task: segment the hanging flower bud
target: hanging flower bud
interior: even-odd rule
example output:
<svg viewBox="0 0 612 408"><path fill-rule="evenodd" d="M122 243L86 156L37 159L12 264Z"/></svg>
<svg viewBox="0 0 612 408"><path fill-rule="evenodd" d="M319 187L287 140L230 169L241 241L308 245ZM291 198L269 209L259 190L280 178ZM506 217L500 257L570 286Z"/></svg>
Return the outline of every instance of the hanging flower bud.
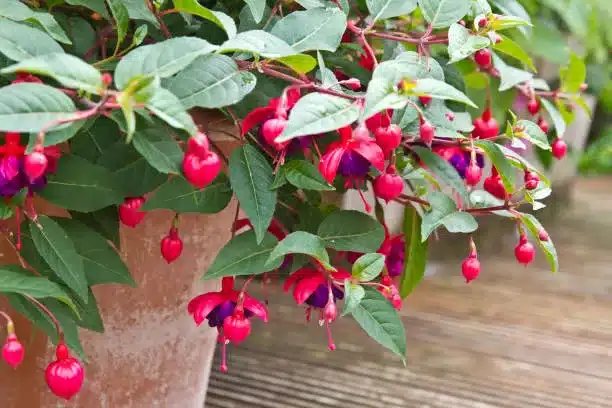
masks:
<svg viewBox="0 0 612 408"><path fill-rule="evenodd" d="M143 219L146 214L147 213L139 211L139 209L145 202L144 197L129 197L124 200L124 203L119 206L119 217L121 222L125 225L132 228L136 227Z"/></svg>
<svg viewBox="0 0 612 408"><path fill-rule="evenodd" d="M181 255L183 248L183 243L178 234L178 230L176 227L172 227L169 232L167 236L162 239L161 244L161 253L163 257L166 261L169 264L176 260Z"/></svg>
<svg viewBox="0 0 612 408"><path fill-rule="evenodd" d="M56 354L57 359L49 364L46 369L45 376L46 382L51 391L59 397L69 400L80 391L84 380L84 371L82 365L77 359L70 357L69 350L65 344L61 343L57 345Z"/></svg>
<svg viewBox="0 0 612 408"><path fill-rule="evenodd" d="M14 333L10 333L7 338L7 340L2 349L2 356L5 362L10 365L15 370L19 364L23 361L25 352L23 345L19 341L17 337Z"/></svg>

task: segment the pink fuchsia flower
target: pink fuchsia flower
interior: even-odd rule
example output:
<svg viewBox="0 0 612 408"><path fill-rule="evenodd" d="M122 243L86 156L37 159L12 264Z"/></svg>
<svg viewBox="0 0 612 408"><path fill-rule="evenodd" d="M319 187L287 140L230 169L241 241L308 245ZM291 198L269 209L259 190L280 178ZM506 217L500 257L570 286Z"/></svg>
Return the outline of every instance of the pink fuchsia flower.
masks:
<svg viewBox="0 0 612 408"><path fill-rule="evenodd" d="M328 345L331 350L335 350L335 345L332 339L329 324L334 321L337 315L336 300L344 298L344 292L332 281L338 281L342 282L346 279L351 277L351 274L346 271L339 269L334 272L325 272L321 270L309 267L305 267L294 272L287 278L283 287L286 293L293 287L293 296L296 303L300 305L304 303L308 305L306 312L306 318L309 322L312 308L319 309L321 325L325 322L328 339Z"/></svg>
<svg viewBox="0 0 612 408"><path fill-rule="evenodd" d="M386 275L381 278L381 286L378 287L378 291L386 297L390 302L396 310L400 310L402 306L402 300L399 291L397 287L390 276Z"/></svg>
<svg viewBox="0 0 612 408"><path fill-rule="evenodd" d="M383 151L376 143L374 139L369 136L369 132L365 126L360 125L354 130L349 126L337 129L342 141L333 143L328 147L326 152L321 158L319 165L319 169L324 178L332 184L338 172L349 179L362 178L368 173L371 164L380 171L384 171L385 164Z"/></svg>
<svg viewBox="0 0 612 408"><path fill-rule="evenodd" d="M381 254L385 255L385 263L389 276L394 277L400 276L402 274L405 257L405 242L403 234L400 234L392 236L387 235L381 246L377 252Z"/></svg>
<svg viewBox="0 0 612 408"><path fill-rule="evenodd" d="M209 292L195 297L188 303L188 311L198 327L207 319L209 327L216 327L219 333L219 339L222 344L222 356L221 371L227 371L226 352L227 345L231 340L235 345L245 340L250 333L250 322L244 321L253 316L257 316L265 322L269 321L266 307L260 302L242 291L234 290L234 277L223 277L221 290L217 292Z"/></svg>
<svg viewBox="0 0 612 408"><path fill-rule="evenodd" d="M278 98L272 98L266 106L256 108L249 113L242 121L241 130L242 136L246 135L251 129L276 116L278 117L287 118L288 113L295 105L301 96L299 88L289 88L285 94L285 100L283 104L282 96Z"/></svg>

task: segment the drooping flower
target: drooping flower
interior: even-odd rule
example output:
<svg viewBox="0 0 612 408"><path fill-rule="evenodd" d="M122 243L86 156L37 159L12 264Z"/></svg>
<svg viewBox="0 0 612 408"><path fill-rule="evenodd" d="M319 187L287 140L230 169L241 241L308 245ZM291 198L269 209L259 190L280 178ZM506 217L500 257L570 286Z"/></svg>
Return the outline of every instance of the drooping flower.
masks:
<svg viewBox="0 0 612 408"><path fill-rule="evenodd" d="M244 335L239 336L233 331L230 336L227 336L223 329L231 326L233 330L236 329L237 320L247 319L253 316L257 316L265 322L268 322L268 313L266 307L260 302L242 291L234 290L234 277L224 277L222 280L222 287L220 291L216 292L210 292L197 296L190 301L188 305L188 312L193 318L198 327L207 319L209 327L216 327L219 333L223 349L221 367L222 371L227 371L226 352L226 346L231 341L238 343L245 339ZM231 321L226 325L223 323L232 316Z"/></svg>
<svg viewBox="0 0 612 408"><path fill-rule="evenodd" d="M385 255L385 263L389 276L394 277L400 276L402 274L405 257L405 244L404 235L400 234L391 236L387 234L387 235L381 246L377 252L381 254Z"/></svg>
<svg viewBox="0 0 612 408"><path fill-rule="evenodd" d="M344 298L344 292L331 280L340 281L351 277L351 274L343 270L339 269L333 272L325 272L321 270L310 267L304 267L291 274L285 281L283 288L286 293L293 287L293 295L295 302L299 305L304 304L308 305L306 311L306 320L310 321L311 312L313 308L318 309L320 314L320 319L321 324L325 323L328 337L328 345L331 350L335 349L335 345L333 342L329 325L335 318L335 302Z"/></svg>
<svg viewBox="0 0 612 408"><path fill-rule="evenodd" d="M342 141L333 143L329 146L326 152L321 158L319 165L320 172L329 183L333 183L335 177L338 172L342 175L348 178L363 178L368 172L371 165L381 171L384 171L384 155L381 148L377 145L374 139L369 136L369 133L365 126L360 125L354 130L349 126L338 129Z"/></svg>
<svg viewBox="0 0 612 408"><path fill-rule="evenodd" d="M462 178L465 178L466 171L471 159L470 157L471 153L456 146L435 146L432 151L442 157L454 167ZM476 163L480 168L484 168L484 157L480 154L476 154Z"/></svg>

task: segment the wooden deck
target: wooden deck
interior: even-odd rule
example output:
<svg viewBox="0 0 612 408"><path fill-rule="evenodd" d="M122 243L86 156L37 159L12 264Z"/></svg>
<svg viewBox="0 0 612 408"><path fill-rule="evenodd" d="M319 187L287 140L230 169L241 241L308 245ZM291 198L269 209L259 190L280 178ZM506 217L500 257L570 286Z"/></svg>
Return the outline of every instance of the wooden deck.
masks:
<svg viewBox="0 0 612 408"><path fill-rule="evenodd" d="M229 373L221 374L216 367L210 381L206 408L348 408L523 408L612 408L612 182L581 184L575 207L564 212L563 217L548 229L559 250L562 268L558 275L550 275L540 254L537 263L525 269L516 265L512 253L514 237L508 237L503 256L491 251L482 254L483 273L480 279L469 286L462 282L457 262L430 263L432 275L407 301L402 312L408 339L407 362L406 366L369 339L350 318L342 318L333 324L333 333L338 349L332 353L327 350L324 330L315 323L305 327L302 310L292 305L288 296L282 296L277 288L270 300L271 323L255 325L252 337L239 347L229 347Z"/></svg>

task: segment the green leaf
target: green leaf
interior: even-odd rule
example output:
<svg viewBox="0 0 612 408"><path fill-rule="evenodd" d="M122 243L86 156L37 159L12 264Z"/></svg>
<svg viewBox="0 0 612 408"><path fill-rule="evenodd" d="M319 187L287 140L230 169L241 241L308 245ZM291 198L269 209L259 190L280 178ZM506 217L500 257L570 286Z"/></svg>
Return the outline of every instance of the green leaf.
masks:
<svg viewBox="0 0 612 408"><path fill-rule="evenodd" d="M426 21L431 24L433 28L443 28L459 21L469 12L471 4L471 0L418 0L419 6Z"/></svg>
<svg viewBox="0 0 612 408"><path fill-rule="evenodd" d="M161 173L151 166L147 160L136 150L132 144L127 144L123 141L119 141L104 152L98 161L98 165L103 166L106 170L111 172L114 181L120 193L124 197L135 197L143 195L150 192L160 186L167 181L167 175Z"/></svg>
<svg viewBox="0 0 612 408"><path fill-rule="evenodd" d="M427 61L417 53L410 51L402 53L392 60L384 62L378 65L373 74L374 79L381 78L396 84L401 80L406 78L415 79L433 78L442 82L445 78L444 71L440 64L435 59L431 58Z"/></svg>
<svg viewBox="0 0 612 408"><path fill-rule="evenodd" d="M356 260L352 267L352 276L360 282L367 282L376 278L382 271L385 265L385 256L378 253L369 253L363 255Z"/></svg>
<svg viewBox="0 0 612 408"><path fill-rule="evenodd" d="M555 273L559 270L558 256L555 247L551 238L549 237L547 241L543 241L538 238L540 231L545 231L544 227L541 224L533 215L519 212L519 214L523 223L535 238L539 246L544 253L551 267L552 272Z"/></svg>
<svg viewBox="0 0 612 408"><path fill-rule="evenodd" d="M519 120L516 124L517 127L525 129L517 135L529 141L542 149L547 150L551 149L547 136L536 123L526 120Z"/></svg>
<svg viewBox="0 0 612 408"><path fill-rule="evenodd" d="M10 59L16 61L20 61L51 53L63 52L62 47L48 35L37 29L24 24L16 23L7 19L0 19L0 52Z"/></svg>
<svg viewBox="0 0 612 408"><path fill-rule="evenodd" d="M287 141L300 136L311 135L328 132L350 124L357 120L359 116L359 106L344 98L331 95L314 92L301 98L291 111L287 126L282 135L277 138L277 142Z"/></svg>
<svg viewBox="0 0 612 408"><path fill-rule="evenodd" d="M151 99L147 102L146 107L158 117L163 120L171 126L178 129L183 129L192 135L197 134L197 128L192 118L187 112L179 99L171 92L160 87L155 93Z"/></svg>
<svg viewBox="0 0 612 408"><path fill-rule="evenodd" d="M542 104L551 117L556 133L558 137L562 137L565 133L566 129L566 123L563 117L559 111L551 102L544 98L541 98L540 100Z"/></svg>
<svg viewBox="0 0 612 408"><path fill-rule="evenodd" d="M345 13L337 7L331 8L314 8L309 10L292 12L275 24L270 33L283 40L292 47L295 52L302 52L312 50L324 50L334 52L338 47L346 27L347 22Z"/></svg>
<svg viewBox="0 0 612 408"><path fill-rule="evenodd" d="M316 259L324 267L329 270L336 270L330 264L329 256L325 248L324 242L319 236L302 231L296 231L286 236L273 250L266 263L268 266L277 264L278 260L289 254L302 254L310 256Z"/></svg>
<svg viewBox="0 0 612 408"><path fill-rule="evenodd" d="M139 47L129 53L121 59L114 73L115 83L118 89L125 89L133 78L140 76L156 75L160 78L167 78L176 74L184 69L199 57L210 53L217 49L217 46L212 45L206 40L194 37L176 37L158 43Z"/></svg>
<svg viewBox="0 0 612 408"><path fill-rule="evenodd" d="M289 183L298 188L310 190L317 190L321 191L328 190L335 190L335 188L328 183L323 178L318 170L311 162L304 160L291 160L282 166L282 174Z"/></svg>
<svg viewBox="0 0 612 408"><path fill-rule="evenodd" d="M33 297L37 299L54 298L59 300L74 309L76 307L69 295L57 284L51 281L45 277L35 276L30 272L16 265L3 265L0 269L0 293L16 293Z"/></svg>
<svg viewBox="0 0 612 408"><path fill-rule="evenodd" d="M448 47L448 51L451 58L449 64L466 58L474 53L474 52L487 47L490 45L490 40L486 37L472 35L468 29L458 24L451 24L448 34L449 43Z"/></svg>
<svg viewBox="0 0 612 408"><path fill-rule="evenodd" d="M181 174L181 163L184 153L170 134L162 129L149 128L136 132L133 141L133 146L147 161L150 165L162 173L169 174Z"/></svg>
<svg viewBox="0 0 612 408"><path fill-rule="evenodd" d="M0 203L0 220L6 220L11 218L14 214L14 210L13 207L7 202L5 201Z"/></svg>
<svg viewBox="0 0 612 408"><path fill-rule="evenodd" d="M368 215L358 211L350 210L339 210L333 212L325 218L319 227L318 234L325 242L325 246L341 251L368 252L374 252L378 250L384 239L384 230L380 223Z"/></svg>
<svg viewBox="0 0 612 408"><path fill-rule="evenodd" d="M540 168L534 166L526 160L520 155L514 151L502 145L496 145L501 150L505 157L511 165L518 169L522 172L526 169L533 172L537 173L540 179L546 186L550 186L550 182L547 177Z"/></svg>
<svg viewBox="0 0 612 408"><path fill-rule="evenodd" d="M448 100L452 100L466 104L473 107L477 107L465 94L452 86L442 81L430 78L416 80L416 87L411 91L418 95L428 95L438 99Z"/></svg>
<svg viewBox="0 0 612 408"><path fill-rule="evenodd" d="M277 58L275 60L284 64L292 69L298 73L305 73L309 72L316 67L317 62L315 58L305 54L296 54L298 55L293 55Z"/></svg>
<svg viewBox="0 0 612 408"><path fill-rule="evenodd" d="M581 85L586 81L586 67L582 59L573 53L570 53L570 61L568 65L560 68L561 91L571 93L579 92Z"/></svg>
<svg viewBox="0 0 612 408"><path fill-rule="evenodd" d="M183 105L187 109L197 106L208 108L217 108L237 103L241 100L255 88L256 78L252 73L239 70L235 62L229 57L222 55L211 55L199 58L173 78L166 81L164 86L178 97Z"/></svg>
<svg viewBox="0 0 612 408"><path fill-rule="evenodd" d="M126 6L122 0L106 0L108 4L114 20L115 20L115 27L117 34L117 49L124 40L127 34L129 26L129 12Z"/></svg>
<svg viewBox="0 0 612 408"><path fill-rule="evenodd" d="M494 20L489 23L490 30L497 31L518 27L525 25L530 25L529 21L515 16L498 15Z"/></svg>
<svg viewBox="0 0 612 408"><path fill-rule="evenodd" d="M177 10L198 16L210 21L222 28L227 34L228 38L232 38L236 36L236 27L232 18L221 12L211 10L199 4L197 0L173 0L174 6Z"/></svg>
<svg viewBox="0 0 612 408"><path fill-rule="evenodd" d="M45 305L50 312L54 314L58 321L63 332L65 341L67 346L76 353L79 357L85 361L87 361L83 347L81 342L77 325L78 319L73 312L63 304L52 299L47 299L40 302Z"/></svg>
<svg viewBox="0 0 612 408"><path fill-rule="evenodd" d="M50 86L34 83L20 83L0 88L0 131L11 132L38 132L55 121L70 119L74 117L76 108L71 99L60 91ZM52 126L54 130L65 128L69 125Z"/></svg>
<svg viewBox="0 0 612 408"><path fill-rule="evenodd" d="M261 242L273 216L277 198L276 191L270 189L274 179L272 168L266 158L254 147L250 145L243 145L232 152L229 162L229 176L232 187L242 209L247 215L253 226L258 242Z"/></svg>
<svg viewBox="0 0 612 408"><path fill-rule="evenodd" d="M219 52L233 52L238 51L251 53L255 55L270 58L278 58L296 54L298 53L288 44L283 40L275 35L262 30L252 30L239 33L234 37L228 40L219 47Z"/></svg>
<svg viewBox="0 0 612 408"><path fill-rule="evenodd" d="M518 0L491 0L491 3L495 5L503 14L512 16L516 16L530 23L531 21L529 14L521 4ZM528 26L523 25L517 28L525 35L529 35L530 31Z"/></svg>
<svg viewBox="0 0 612 408"><path fill-rule="evenodd" d="M98 13L107 20L110 20L110 16L106 8L105 0L65 0L65 2L71 5L80 6L87 8L93 11Z"/></svg>
<svg viewBox="0 0 612 408"><path fill-rule="evenodd" d="M77 306L80 318L77 322L78 326L98 333L104 333L105 329L95 296L90 287L89 291L89 295L87 303L82 302L78 302Z"/></svg>
<svg viewBox="0 0 612 408"><path fill-rule="evenodd" d="M421 240L425 242L431 233L441 226L444 226L449 232L453 233L457 232L468 233L475 231L479 225L471 214L464 212L457 211L456 203L451 198L444 194L436 191L431 191L427 196L430 206L429 211L424 212L422 216L421 235Z"/></svg>
<svg viewBox="0 0 612 408"><path fill-rule="evenodd" d="M94 212L84 213L72 211L70 213L71 218L84 224L101 235L106 239L110 241L118 248L120 247L119 227L118 210L117 206L108 206L108 207Z"/></svg>
<svg viewBox="0 0 612 408"><path fill-rule="evenodd" d="M121 203L124 197L112 174L103 167L93 164L82 158L72 155L64 155L60 158L56 173L49 177L47 185L39 194L44 199L65 209L86 212L96 211L113 204Z"/></svg>
<svg viewBox="0 0 612 408"><path fill-rule="evenodd" d="M448 185L464 197L467 197L467 191L463 180L454 167L440 156L428 149L423 147L413 147L413 149L426 166L426 168L439 178L443 182Z"/></svg>
<svg viewBox="0 0 612 408"><path fill-rule="evenodd" d="M80 120L78 121L73 121L70 125L59 130L51 131L46 133L43 144L44 147L55 145L59 144L70 139L75 136L78 132L87 122L87 120ZM37 143L38 135L37 133L31 133L29 139L26 151L28 153L32 152Z"/></svg>
<svg viewBox="0 0 612 408"><path fill-rule="evenodd" d="M254 20L256 23L260 23L262 21L266 7L266 0L244 0L247 4L250 10Z"/></svg>
<svg viewBox="0 0 612 408"><path fill-rule="evenodd" d="M117 125L113 120L104 116L99 116L93 119L90 126L84 126L72 139L70 145L72 154L83 158L91 162L96 162L104 151L122 138L121 134Z"/></svg>
<svg viewBox="0 0 612 408"><path fill-rule="evenodd" d="M499 88L500 91L504 91L512 88L518 84L531 80L534 76L529 72L515 68L507 64L499 57L494 53L492 53L493 61L494 66L499 72L501 80Z"/></svg>
<svg viewBox="0 0 612 408"><path fill-rule="evenodd" d="M493 44L493 49L497 51L505 54L517 59L522 62L526 65L534 72L536 72L536 69L531 58L527 52L519 45L506 36L498 34L502 40Z"/></svg>
<svg viewBox="0 0 612 408"><path fill-rule="evenodd" d="M513 193L515 189L516 179L516 174L509 161L505 156L504 153L496 143L489 141L481 140L474 143L477 146L483 149L497 170L501 178L507 193Z"/></svg>
<svg viewBox="0 0 612 408"><path fill-rule="evenodd" d="M422 280L424 276L427 260L427 256L428 240L424 241L421 240L421 227L422 221L416 209L412 206L405 206L404 213L404 223L403 228L405 243L405 259L403 272L400 279L399 291L402 299L405 299L416 287Z"/></svg>
<svg viewBox="0 0 612 408"><path fill-rule="evenodd" d="M99 71L84 61L71 55L63 53L52 53L22 61L1 70L0 73L29 72L38 75L49 76L65 86L71 88L83 90L90 93L99 94L103 86L102 77Z"/></svg>
<svg viewBox="0 0 612 408"><path fill-rule="evenodd" d="M76 250L73 242L62 228L57 223L47 216L38 216L38 224L29 222L29 230L35 246L41 256L52 269L57 277L61 280L83 300L86 301L87 297L87 283L82 260Z"/></svg>
<svg viewBox="0 0 612 408"><path fill-rule="evenodd" d="M279 241L271 234L266 232L262 241L258 244L256 238L254 231L250 230L232 238L221 250L217 255L213 263L203 277L203 279L215 279L227 276L238 276L264 273L278 268L282 264L283 258L281 257L276 258L273 262L267 263L268 258Z"/></svg>
<svg viewBox="0 0 612 408"><path fill-rule="evenodd" d="M11 20L28 22L41 27L55 39L66 44L71 44L71 42L64 31L55 19L53 15L49 13L28 8L26 5L17 0L4 0L0 5L0 17L5 17Z"/></svg>
<svg viewBox="0 0 612 408"><path fill-rule="evenodd" d="M360 117L364 120L370 117L376 113L386 109L392 109L396 110L403 109L411 98L408 95L398 94L395 83L387 79L379 78L374 78L369 82L365 99L365 107Z"/></svg>
<svg viewBox="0 0 612 408"><path fill-rule="evenodd" d="M386 19L412 13L417 7L417 0L366 0L366 4L371 16L371 21L373 22L382 19Z"/></svg>
<svg viewBox="0 0 612 408"><path fill-rule="evenodd" d="M54 218L56 222L65 232L72 241L77 252L81 258L87 281L88 286L110 283L114 283L123 284L135 287L136 283L132 277L126 265L117 252L108 242L106 238L84 224L76 220L64 218Z"/></svg>
<svg viewBox="0 0 612 408"><path fill-rule="evenodd" d="M344 303L342 315L343 316L353 312L353 311L359 304L365 295L365 291L362 286L351 282L350 279L345 279L344 284Z"/></svg>
<svg viewBox="0 0 612 408"><path fill-rule="evenodd" d="M384 296L375 289L368 287L364 289L365 295L357 306L353 309L352 314L356 321L369 336L401 358L405 361L406 349L406 342L405 329L398 313Z"/></svg>
<svg viewBox="0 0 612 408"><path fill-rule="evenodd" d="M133 36L131 46L132 48L136 47L142 43L146 37L148 33L148 26L147 26L143 24L143 25L138 26L138 27L135 31Z"/></svg>
<svg viewBox="0 0 612 408"><path fill-rule="evenodd" d="M151 24L157 28L159 28L159 24L156 18L147 5L145 1L137 0L122 0L128 11L130 19L140 20L144 20Z"/></svg>
<svg viewBox="0 0 612 408"><path fill-rule="evenodd" d="M156 209L167 209L181 213L197 213L210 214L217 213L224 209L230 202L232 195L232 190L230 186L229 181L224 174L220 174L213 182L203 189L197 189L182 177L173 177L163 184L145 203L141 208L144 212Z"/></svg>

